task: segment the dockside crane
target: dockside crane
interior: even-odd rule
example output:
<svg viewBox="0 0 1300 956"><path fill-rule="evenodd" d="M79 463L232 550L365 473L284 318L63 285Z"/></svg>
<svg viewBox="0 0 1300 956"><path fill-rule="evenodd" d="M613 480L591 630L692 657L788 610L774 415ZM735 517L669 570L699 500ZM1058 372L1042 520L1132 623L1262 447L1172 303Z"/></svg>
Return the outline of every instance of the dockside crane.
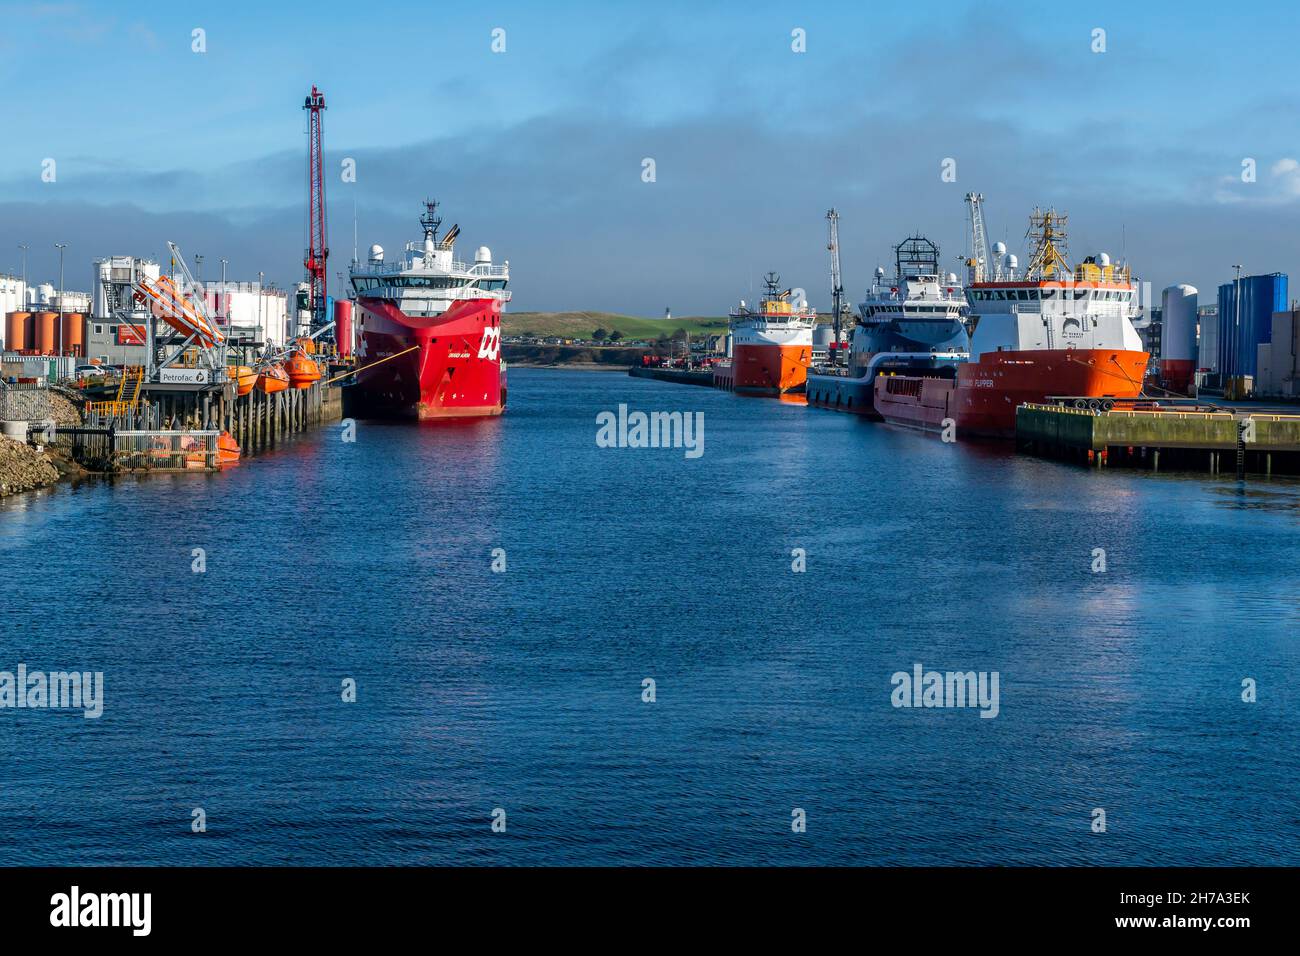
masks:
<svg viewBox="0 0 1300 956"><path fill-rule="evenodd" d="M311 92L306 98L303 109L309 112L308 201L308 246L304 259L310 298L311 322L310 333L314 336L323 331L330 321L327 315L327 263L329 252L327 245L327 228L323 166L321 115L326 108L324 95L313 85Z"/></svg>
<svg viewBox="0 0 1300 956"><path fill-rule="evenodd" d="M831 255L832 312L835 348L838 350L841 339L843 304L843 290L841 278L838 233L839 214L833 207L826 215L829 232L828 249Z"/></svg>

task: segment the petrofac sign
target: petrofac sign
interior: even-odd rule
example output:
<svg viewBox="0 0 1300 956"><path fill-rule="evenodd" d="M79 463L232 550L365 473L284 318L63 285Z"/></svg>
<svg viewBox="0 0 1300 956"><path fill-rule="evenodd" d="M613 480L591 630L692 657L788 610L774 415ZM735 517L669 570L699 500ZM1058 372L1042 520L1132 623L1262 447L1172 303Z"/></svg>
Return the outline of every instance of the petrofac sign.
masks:
<svg viewBox="0 0 1300 956"><path fill-rule="evenodd" d="M207 384L209 380L209 371L205 369L164 368L159 370L159 382L163 384Z"/></svg>

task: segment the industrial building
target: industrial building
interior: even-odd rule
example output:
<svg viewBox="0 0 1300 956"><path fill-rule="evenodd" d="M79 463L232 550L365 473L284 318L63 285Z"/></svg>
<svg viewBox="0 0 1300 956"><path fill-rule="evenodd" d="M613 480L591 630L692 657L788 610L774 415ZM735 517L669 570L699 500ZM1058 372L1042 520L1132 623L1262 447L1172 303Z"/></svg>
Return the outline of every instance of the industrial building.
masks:
<svg viewBox="0 0 1300 956"><path fill-rule="evenodd" d="M1197 307L1198 335L1197 366L1199 378L1212 385L1217 385L1217 378L1219 370L1218 343L1218 304L1206 304Z"/></svg>
<svg viewBox="0 0 1300 956"><path fill-rule="evenodd" d="M1300 352L1300 310L1289 309L1272 314L1270 342L1257 346L1257 372L1254 384L1255 394L1260 397L1275 398L1300 398L1300 370L1297 366L1297 357Z"/></svg>
<svg viewBox="0 0 1300 956"><path fill-rule="evenodd" d="M66 290L61 294L49 283L29 287L20 277L0 276L0 306L6 318L0 344L7 352L34 355L66 355L94 363L109 365L144 365L146 308L135 300L133 284L142 277L155 281L161 273L156 261L128 256L111 256L94 261L95 290L91 293ZM284 291L254 283L205 283L203 294L208 311L232 342L285 344L291 336L288 296Z"/></svg>
<svg viewBox="0 0 1300 956"><path fill-rule="evenodd" d="M27 303L26 283L22 278L11 275L0 275L0 313L7 315L12 312L25 310Z"/></svg>

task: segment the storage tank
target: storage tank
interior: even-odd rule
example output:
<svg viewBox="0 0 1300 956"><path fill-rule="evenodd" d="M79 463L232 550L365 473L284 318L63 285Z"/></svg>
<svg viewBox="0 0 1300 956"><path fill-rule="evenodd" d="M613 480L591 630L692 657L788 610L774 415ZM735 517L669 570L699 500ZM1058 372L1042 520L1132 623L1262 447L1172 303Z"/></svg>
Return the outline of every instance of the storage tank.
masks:
<svg viewBox="0 0 1300 956"><path fill-rule="evenodd" d="M57 347L58 312L38 312L33 316L34 322L34 348L38 353L46 355L53 354Z"/></svg>
<svg viewBox="0 0 1300 956"><path fill-rule="evenodd" d="M13 351L21 351L28 348L28 328L31 318L31 313L24 311L14 311L6 314L5 341L4 345L6 350Z"/></svg>
<svg viewBox="0 0 1300 956"><path fill-rule="evenodd" d="M1181 394L1188 394L1194 377L1197 354L1197 289L1187 284L1180 284L1163 289L1161 313L1162 319L1160 368L1163 387Z"/></svg>
<svg viewBox="0 0 1300 956"><path fill-rule="evenodd" d="M335 334L339 355L346 358L351 356L353 349L352 302L348 300L335 300L333 307L333 316L335 324Z"/></svg>
<svg viewBox="0 0 1300 956"><path fill-rule="evenodd" d="M81 313L64 313L62 317L62 348L65 353L80 357L85 354L84 338L85 316Z"/></svg>
<svg viewBox="0 0 1300 956"><path fill-rule="evenodd" d="M1218 370L1224 380L1257 375L1258 344L1268 343L1271 337L1272 314L1288 309L1288 276L1282 272L1248 277L1221 285L1218 290L1219 315Z"/></svg>

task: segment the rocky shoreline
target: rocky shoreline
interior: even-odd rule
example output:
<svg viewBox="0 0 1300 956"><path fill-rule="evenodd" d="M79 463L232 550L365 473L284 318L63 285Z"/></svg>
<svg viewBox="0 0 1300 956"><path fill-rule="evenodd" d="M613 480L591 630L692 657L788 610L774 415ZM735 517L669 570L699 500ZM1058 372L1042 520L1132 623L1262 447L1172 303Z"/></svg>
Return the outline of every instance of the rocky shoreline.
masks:
<svg viewBox="0 0 1300 956"><path fill-rule="evenodd" d="M16 493L33 490L51 485L59 480L62 473L51 456L28 445L0 436L0 498Z"/></svg>
<svg viewBox="0 0 1300 956"><path fill-rule="evenodd" d="M49 451L39 451L26 443L0 436L0 498L50 486L66 476L79 474L80 470L76 465ZM75 427L82 424L82 414L77 404L64 394L49 390L49 416L61 427Z"/></svg>

